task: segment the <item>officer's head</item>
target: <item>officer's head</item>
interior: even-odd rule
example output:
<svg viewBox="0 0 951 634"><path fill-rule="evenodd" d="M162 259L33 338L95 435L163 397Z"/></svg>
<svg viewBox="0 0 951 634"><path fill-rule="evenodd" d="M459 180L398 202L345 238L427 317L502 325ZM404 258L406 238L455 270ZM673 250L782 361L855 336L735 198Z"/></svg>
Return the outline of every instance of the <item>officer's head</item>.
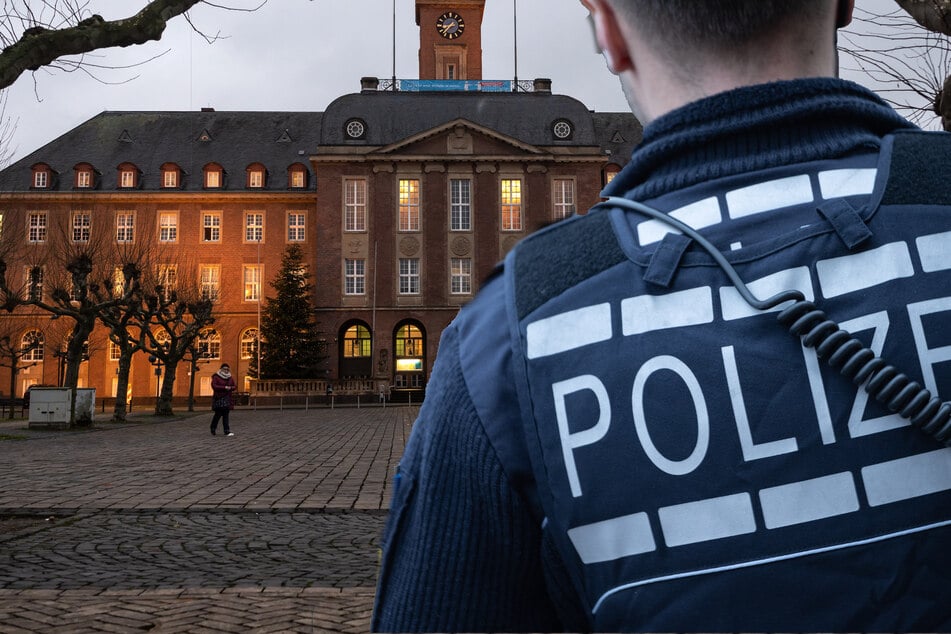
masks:
<svg viewBox="0 0 951 634"><path fill-rule="evenodd" d="M599 47L605 56L610 70L619 76L635 111L645 122L685 102L738 86L811 76L828 76L836 74L835 30L851 21L853 0L581 0L591 13Z"/></svg>

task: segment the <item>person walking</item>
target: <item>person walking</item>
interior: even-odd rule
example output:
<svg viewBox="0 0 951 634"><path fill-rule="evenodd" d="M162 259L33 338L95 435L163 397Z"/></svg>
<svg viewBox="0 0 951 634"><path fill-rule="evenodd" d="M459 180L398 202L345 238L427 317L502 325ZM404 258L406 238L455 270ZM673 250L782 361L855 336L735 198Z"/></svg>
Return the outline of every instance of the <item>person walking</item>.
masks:
<svg viewBox="0 0 951 634"><path fill-rule="evenodd" d="M393 484L372 631L663 631L748 632L951 631L951 455L947 404L923 391L951 399L951 183L951 134L919 131L868 90L837 77L835 31L850 21L854 3L849 0L583 0L610 70L617 74L645 131L629 162L601 194L609 201L589 213L561 221L518 242L498 271L442 334L436 365ZM781 325L769 297L791 298L786 288L815 301L811 314ZM872 344L853 343L833 321Z"/></svg>
<svg viewBox="0 0 951 634"><path fill-rule="evenodd" d="M234 408L234 399L233 394L236 389L236 384L230 370L230 366L225 362L212 378L213 395L212 406L214 413L210 426L211 434L215 436L219 420L222 421L224 435L229 437L236 435L230 430L229 419L230 410Z"/></svg>

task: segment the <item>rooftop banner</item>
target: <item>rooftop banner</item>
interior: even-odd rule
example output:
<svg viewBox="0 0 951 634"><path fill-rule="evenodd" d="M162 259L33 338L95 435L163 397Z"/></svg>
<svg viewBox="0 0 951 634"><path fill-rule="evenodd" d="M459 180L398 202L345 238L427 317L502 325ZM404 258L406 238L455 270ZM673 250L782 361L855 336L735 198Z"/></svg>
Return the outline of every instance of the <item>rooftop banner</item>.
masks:
<svg viewBox="0 0 951 634"><path fill-rule="evenodd" d="M417 80L403 79L398 81L398 90L406 92L453 91L470 92L513 92L513 82L506 80Z"/></svg>

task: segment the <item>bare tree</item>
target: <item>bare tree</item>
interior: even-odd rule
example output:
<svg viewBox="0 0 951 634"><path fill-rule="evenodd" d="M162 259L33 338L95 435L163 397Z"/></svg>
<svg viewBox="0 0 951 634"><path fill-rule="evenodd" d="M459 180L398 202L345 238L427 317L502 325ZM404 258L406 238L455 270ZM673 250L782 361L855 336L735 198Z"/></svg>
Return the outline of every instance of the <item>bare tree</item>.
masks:
<svg viewBox="0 0 951 634"><path fill-rule="evenodd" d="M923 127L941 127L951 131L951 98L945 98L946 87L951 90L951 39L945 27L951 0L895 0L900 7L890 12L873 12L856 7L853 26L840 33L839 49L845 61L843 68L864 73L875 82L875 91L911 121Z"/></svg>
<svg viewBox="0 0 951 634"><path fill-rule="evenodd" d="M91 66L82 56L96 50L114 47L125 47L160 40L169 21L182 15L188 20L187 11L201 3L229 10L253 11L263 5L264 0L256 7L245 9L215 3L208 0L150 0L135 14L123 19L108 21L90 11L88 0L4 0L0 21L0 89L8 87L26 72L46 67L56 67L69 70ZM206 35L197 29L209 42L219 37Z"/></svg>

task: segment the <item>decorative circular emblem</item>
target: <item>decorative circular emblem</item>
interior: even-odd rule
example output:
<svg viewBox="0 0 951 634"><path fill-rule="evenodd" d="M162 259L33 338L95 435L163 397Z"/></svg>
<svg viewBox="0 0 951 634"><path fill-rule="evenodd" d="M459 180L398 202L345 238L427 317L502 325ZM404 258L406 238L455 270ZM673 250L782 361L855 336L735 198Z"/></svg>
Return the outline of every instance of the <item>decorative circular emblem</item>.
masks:
<svg viewBox="0 0 951 634"><path fill-rule="evenodd" d="M420 249L420 241L414 237L404 237L400 242L399 246L401 254L408 256L412 256L418 253Z"/></svg>
<svg viewBox="0 0 951 634"><path fill-rule="evenodd" d="M564 120L560 120L555 122L552 129L555 137L562 140L570 138L572 134L573 130L570 122Z"/></svg>
<svg viewBox="0 0 951 634"><path fill-rule="evenodd" d="M463 256L468 255L471 251L471 242L468 238L461 236L457 236L452 242L450 247L453 254L459 256Z"/></svg>
<svg viewBox="0 0 951 634"><path fill-rule="evenodd" d="M351 119L346 123L345 129L348 137L355 139L361 138L365 135L366 127L362 121L358 119Z"/></svg>

